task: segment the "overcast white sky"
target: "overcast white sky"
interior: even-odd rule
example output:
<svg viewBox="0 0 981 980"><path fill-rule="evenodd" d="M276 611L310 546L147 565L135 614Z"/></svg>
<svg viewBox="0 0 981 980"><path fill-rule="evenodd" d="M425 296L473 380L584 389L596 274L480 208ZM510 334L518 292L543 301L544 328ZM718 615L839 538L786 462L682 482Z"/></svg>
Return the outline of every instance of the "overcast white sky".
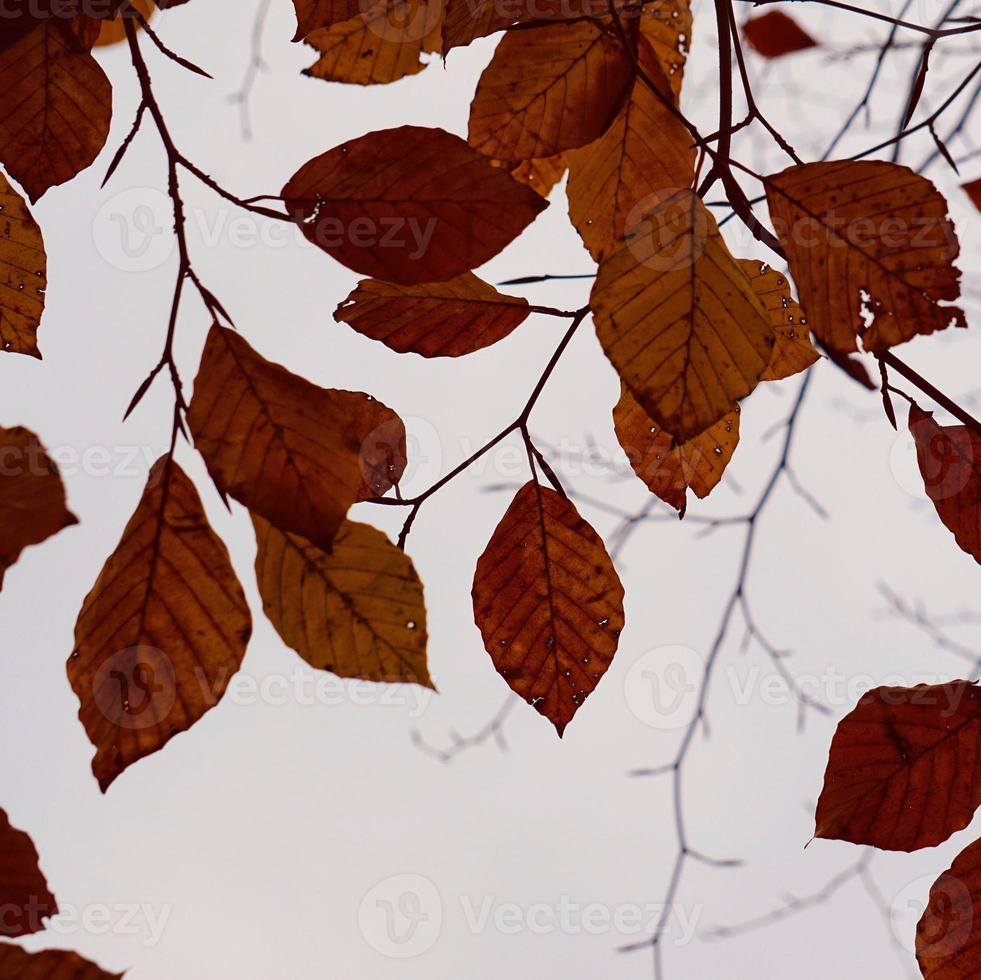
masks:
<svg viewBox="0 0 981 980"><path fill-rule="evenodd" d="M468 735L496 713L507 693L473 626L469 594L474 564L509 499L488 486L525 480L522 454L507 445L433 499L419 517L408 548L427 586L431 673L441 693L323 685L258 615L240 683L190 732L126 772L103 798L89 769L91 753L65 673L77 610L140 496L148 464L167 447L169 389L162 383L124 426L119 420L133 390L160 354L175 262L164 231L136 270L120 259L121 214L132 234L148 206L167 224L162 150L148 126L110 186L98 189L109 156L130 125L137 91L124 50L99 54L115 85L115 125L106 156L70 185L50 191L35 210L48 244L50 289L41 338L45 359L0 358L0 425L27 424L59 455L78 525L21 558L0 596L0 804L37 842L44 871L62 906L86 917L24 942L28 948L70 947L135 980L335 980L650 977L650 953L617 954L661 902L676 845L667 781L628 779L627 771L672 759L690 703L661 716L644 709L642 669L669 663L696 674L732 585L741 532L670 522L642 525L620 558L628 622L615 663L560 742L547 722L520 702L506 723L508 753L489 743L442 765L411 744L413 729L442 746L451 728ZM894 977L910 970L912 928L930 883L981 825L924 854L876 856L871 872L894 917L895 933L856 880L825 905L783 924L724 943L705 941L708 929L763 913L821 886L860 854L845 844L808 841L833 724L869 685L958 677L959 663L909 626L883 615L880 581L942 613L977 610L978 567L949 537L918 490L910 445L882 419L878 401L822 362L802 417L794 470L830 516L824 521L785 486L761 525L751 586L755 614L775 644L795 652L789 666L832 710L796 733L797 714L760 650L739 651L740 629L726 646L710 704L711 737L696 740L684 796L693 847L745 863L734 871L690 866L665 940L667 977ZM535 316L499 346L454 363L397 355L333 322L331 312L358 278L280 227L245 220L187 179L195 266L258 351L322 385L368 390L403 414L416 450L405 491L420 490L515 416L564 328ZM254 0L198 0L159 19L161 37L216 77L198 79L148 51L156 87L177 141L199 165L239 194L275 193L302 162L352 136L407 122L465 133L469 97L494 44L481 42L395 85L361 90L300 77L310 52L288 42L294 31L290 0L273 0L252 107L256 139L244 142L229 98L248 61ZM828 48L752 69L764 77L765 104L805 157L814 158L865 82L870 57L832 63ZM533 419L534 434L576 458L593 443L623 473L609 417L619 386L589 329L570 348ZM743 406L743 442L724 486L692 514L736 514L746 508L771 467L779 438L765 436L788 409L797 381L762 389ZM492 281L535 272L589 272L592 264L567 221L561 188L546 213L482 274ZM921 371L978 408L978 339L962 332L914 341L903 352ZM226 514L192 450L179 451L234 559L253 609L261 609L254 590L252 527L242 509ZM571 489L631 510L644 505L644 486L573 458L558 466ZM697 7L688 110L712 129L712 9L702 0ZM883 37L880 26L796 3L793 12L836 52ZM953 175L936 170L960 230L967 287L977 297L978 219ZM209 323L192 301L179 324L179 357L190 382ZM885 130L893 126L914 54L883 77ZM530 287L534 301L572 308L585 301L589 282ZM934 59L925 102L971 65L969 54ZM736 147L753 167L782 169L780 156L758 131ZM946 4L913 0L908 17L930 23ZM584 502L581 511L606 536L618 520ZM765 255L730 225L738 255ZM969 647L979 636L971 625L952 628ZM860 125L850 153L876 139ZM981 175L981 157L965 165L964 179ZM917 165L929 149L920 143L907 159ZM396 515L362 507L374 522Z"/></svg>

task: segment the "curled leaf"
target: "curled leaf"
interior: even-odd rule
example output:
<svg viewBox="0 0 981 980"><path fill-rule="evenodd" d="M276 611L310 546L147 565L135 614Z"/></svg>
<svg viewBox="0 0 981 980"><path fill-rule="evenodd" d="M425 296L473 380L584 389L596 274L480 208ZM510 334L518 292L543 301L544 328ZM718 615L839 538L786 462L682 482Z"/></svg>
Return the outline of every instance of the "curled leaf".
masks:
<svg viewBox="0 0 981 980"><path fill-rule="evenodd" d="M426 612L422 585L410 559L380 531L366 524L347 521L342 525L329 555L298 536L281 532L253 514L257 543L256 574L265 612L285 643L298 652L312 667L333 672L342 677L392 683L409 682L432 688L427 666Z"/></svg>
<svg viewBox="0 0 981 980"><path fill-rule="evenodd" d="M69 681L80 702L79 716L96 751L92 767L103 793L128 766L163 748L172 737L188 729L219 702L232 676L239 670L252 627L248 607L225 547L210 526L194 486L172 458L164 457L156 462L138 506L83 605L75 629L75 648L68 662Z"/></svg>
<svg viewBox="0 0 981 980"><path fill-rule="evenodd" d="M613 659L624 623L622 585L601 539L568 499L532 480L518 491L478 562L472 590L475 620L495 667L512 689L552 722L560 736L605 673Z"/></svg>

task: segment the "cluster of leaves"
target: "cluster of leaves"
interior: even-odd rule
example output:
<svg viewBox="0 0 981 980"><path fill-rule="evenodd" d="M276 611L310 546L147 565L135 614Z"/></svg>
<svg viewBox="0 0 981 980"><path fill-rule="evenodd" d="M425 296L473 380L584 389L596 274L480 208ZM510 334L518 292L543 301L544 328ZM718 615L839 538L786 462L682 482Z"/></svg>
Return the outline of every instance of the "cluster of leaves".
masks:
<svg viewBox="0 0 981 980"><path fill-rule="evenodd" d="M320 55L309 75L358 84L393 82L481 36L504 34L473 95L467 140L439 129L408 126L373 132L328 150L301 166L281 190L284 212L252 209L296 224L313 245L365 278L337 308L335 319L394 350L426 357L460 357L498 342L533 314L569 319L569 328L522 414L469 460L413 499L398 491L408 458L400 416L367 393L324 389L264 358L243 339L222 306L193 273L182 237L180 273L164 356L134 397L131 410L165 368L175 387L171 445L152 469L143 495L81 609L68 670L103 792L129 765L161 749L216 704L242 662L253 623L236 572L174 450L183 434L201 454L218 492L249 510L257 541L256 575L265 613L286 643L314 667L347 677L430 686L423 587L403 546L419 508L433 493L505 437L517 433L527 448L530 478L516 493L477 564L473 585L474 618L497 672L562 734L612 663L624 625L623 588L602 540L578 512L529 434L528 416L570 338L589 317L623 388L613 415L618 440L643 483L684 517L689 490L703 498L718 484L739 440L740 403L758 387L810 369L824 349L839 365L861 351L888 363L890 349L916 336L966 324L958 300L957 237L944 199L929 180L894 162L845 160L793 164L781 172L760 175L773 229L768 241L787 261L791 275L731 252L702 196L717 178L735 195L726 136L714 146L697 133L679 108L692 23L688 0L476 4L471 0L295 0L298 33ZM903 849L932 845L965 825L980 801L975 690L966 681L952 720L931 692L871 691L838 731L818 812L818 834ZM148 7L107 0L104 15L27 16L3 23L0 70L9 90L0 122L0 163L32 201L89 165L104 146L111 113L110 84L89 51L98 39L127 38L143 94L134 131L152 115L168 156L177 235L182 236L181 167L242 206L186 160L170 139L139 51L134 19L153 40ZM503 250L549 205L544 195L566 174L570 219L598 267L588 306L572 312L534 306L483 281L473 271ZM970 425L940 427L911 400L909 424L929 497L961 548L981 563L981 434ZM0 445L25 462L0 476L0 576L24 548L74 522L55 468L33 433L0 429ZM42 237L19 193L2 181L0 338L6 351L35 356L45 285ZM171 348L183 281L192 281L215 316L187 404ZM775 58L815 43L783 14L752 21L746 37L762 55ZM398 543L347 514L365 500L409 509ZM6 828L25 864L9 881L18 888L35 873L24 841ZM941 950L927 943L919 953L927 977L946 969Z"/></svg>

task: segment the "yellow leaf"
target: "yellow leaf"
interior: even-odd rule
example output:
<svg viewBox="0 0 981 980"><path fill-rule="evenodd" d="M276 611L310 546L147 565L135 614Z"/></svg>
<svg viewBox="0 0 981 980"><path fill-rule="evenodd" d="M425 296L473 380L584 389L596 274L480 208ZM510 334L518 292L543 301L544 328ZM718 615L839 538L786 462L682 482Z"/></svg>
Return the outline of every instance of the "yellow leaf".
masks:
<svg viewBox="0 0 981 980"><path fill-rule="evenodd" d="M711 214L695 194L680 191L661 200L600 265L591 298L598 337L606 353L631 392L651 419L684 443L735 409L739 400L752 392L769 362L775 337L766 311L743 268L732 257Z"/></svg>
<svg viewBox="0 0 981 980"><path fill-rule="evenodd" d="M611 664L624 623L622 585L599 536L580 516L571 501L532 480L519 490L477 564L472 593L476 623L497 670L515 692L551 721L560 736Z"/></svg>
<svg viewBox="0 0 981 980"><path fill-rule="evenodd" d="M365 393L321 388L258 355L235 331L215 325L209 332L186 421L218 489L283 530L298 533L327 551L353 502L386 493L400 479L406 463L405 428L394 412Z"/></svg>
<svg viewBox="0 0 981 980"><path fill-rule="evenodd" d="M632 62L617 39L595 23L584 21L507 33L480 79L471 107L468 138L471 145L493 159L514 162L551 156L596 140L611 124L629 92L634 75Z"/></svg>
<svg viewBox="0 0 981 980"><path fill-rule="evenodd" d="M409 682L432 688L427 666L426 612L422 585L410 559L380 531L368 525L345 520L336 538L333 551L328 555L299 536L283 533L253 514L257 542L256 573L266 615L284 641L315 668L330 671L342 677L392 683Z"/></svg>
<svg viewBox="0 0 981 980"><path fill-rule="evenodd" d="M389 83L421 71L427 64L420 60L422 54L439 52L441 43L440 28L442 13L442 0L376 0L351 18L312 32L304 40L319 52L320 58L302 74L319 79L365 85Z"/></svg>
<svg viewBox="0 0 981 980"><path fill-rule="evenodd" d="M695 150L688 130L644 82L638 79L634 84L631 94L613 125L595 143L569 153L569 179L567 189L570 217L595 261L600 262L609 254L656 194L691 187L694 177ZM638 50L641 67L650 78L658 83L665 94L669 93L668 82L650 45L641 37Z"/></svg>
<svg viewBox="0 0 981 980"><path fill-rule="evenodd" d="M153 466L143 497L83 605L75 628L75 647L67 665L70 683L80 702L79 716L96 751L92 767L103 792L128 766L161 749L174 736L188 729L220 700L230 680L239 669L252 628L248 607L225 547L210 526L194 486L175 461L165 456Z"/></svg>
<svg viewBox="0 0 981 980"><path fill-rule="evenodd" d="M879 161L841 161L798 165L764 179L771 215L811 328L827 348L846 353L858 350L857 337L861 337L865 350L879 351L952 325L967 326L963 310L944 304L960 296L960 271L953 265L960 249L946 201L929 180L902 166Z"/></svg>
<svg viewBox="0 0 981 980"><path fill-rule="evenodd" d="M686 442L678 443L672 435L653 422L623 384L620 399L613 412L616 436L635 473L654 494L684 515L687 507L687 490L691 489L699 498L705 498L718 484L738 445L740 413L738 409L725 416L709 428Z"/></svg>
<svg viewBox="0 0 981 980"><path fill-rule="evenodd" d="M775 342L769 363L761 379L767 381L784 379L805 370L819 359L820 355L811 342L807 319L801 307L792 297L789 283L786 277L759 260L739 260L768 313L775 335Z"/></svg>

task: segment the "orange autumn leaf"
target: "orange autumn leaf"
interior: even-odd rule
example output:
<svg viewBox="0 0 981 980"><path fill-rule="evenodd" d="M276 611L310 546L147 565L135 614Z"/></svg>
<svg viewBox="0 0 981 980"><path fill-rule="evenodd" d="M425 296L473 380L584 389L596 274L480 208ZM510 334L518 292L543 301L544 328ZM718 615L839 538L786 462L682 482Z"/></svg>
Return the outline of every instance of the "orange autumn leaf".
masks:
<svg viewBox="0 0 981 980"><path fill-rule="evenodd" d="M552 722L560 736L607 670L616 651L624 621L622 584L601 540L568 499L532 480L519 490L478 561L472 591L475 621L497 670L514 691Z"/></svg>
<svg viewBox="0 0 981 980"><path fill-rule="evenodd" d="M389 83L421 71L426 65L420 56L438 52L440 48L440 25L442 17L442 0L373 0L351 18L314 31L306 36L305 42L319 52L319 59L302 74L319 79L364 85Z"/></svg>
<svg viewBox="0 0 981 980"><path fill-rule="evenodd" d="M705 498L718 485L739 441L739 413L738 409L688 441L678 444L674 437L651 420L632 396L626 386L622 386L621 397L613 412L616 436L635 473L654 494L684 515L687 507L687 490L692 490L699 498Z"/></svg>
<svg viewBox="0 0 981 980"><path fill-rule="evenodd" d="M287 209L308 240L354 271L388 281L409 284L449 280L484 263L517 237L548 203L458 138L442 130L405 125L396 129L374 132L336 147L306 163L282 189Z"/></svg>
<svg viewBox="0 0 981 980"><path fill-rule="evenodd" d="M516 24L537 21L560 21L603 17L608 11L606 0L447 0L442 32L444 54L456 47L468 45L475 40L504 30Z"/></svg>
<svg viewBox="0 0 981 980"><path fill-rule="evenodd" d="M568 169L569 157L568 152L549 157L524 160L516 166L509 163L500 163L509 168L512 175L515 179L527 185L544 197L560 182Z"/></svg>
<svg viewBox="0 0 981 980"><path fill-rule="evenodd" d="M949 869L943 873L931 887L927 903L916 929L916 956L924 980L966 980L981 974L981 841L975 841L958 854Z"/></svg>
<svg viewBox="0 0 981 980"><path fill-rule="evenodd" d="M396 414L366 393L321 388L262 357L232 330L214 324L205 345L187 418L188 426L218 488L282 530L298 534L327 551L350 506L360 500L383 495L400 479L406 464L405 428Z"/></svg>
<svg viewBox="0 0 981 980"><path fill-rule="evenodd" d="M771 59L780 57L817 46L817 42L792 18L782 11L775 10L745 21L742 30L749 44L763 57Z"/></svg>
<svg viewBox="0 0 981 980"><path fill-rule="evenodd" d="M694 20L691 8L691 0L661 0L657 3L643 5L640 10L640 35L650 43L661 65L663 73L668 79L676 104L680 99L688 53L691 46ZM629 0L624 0L625 10L636 11Z"/></svg>
<svg viewBox="0 0 981 980"><path fill-rule="evenodd" d="M361 0L294 0L295 12L298 25L294 40L299 41L315 30L329 27L352 19L360 15L364 9Z"/></svg>
<svg viewBox="0 0 981 980"><path fill-rule="evenodd" d="M336 537L332 553L328 555L302 538L279 531L267 522L253 515L257 541L256 574L265 613L285 643L315 668L330 671L342 677L389 683L415 683L432 689L427 663L426 611L421 583L410 558L380 531L366 524L344 521Z"/></svg>
<svg viewBox="0 0 981 980"><path fill-rule="evenodd" d="M123 974L111 974L73 952L61 950L50 950L30 953L15 945L0 943L0 980L122 980Z"/></svg>
<svg viewBox="0 0 981 980"><path fill-rule="evenodd" d="M112 97L109 79L66 21L52 17L0 54L0 87L5 93L0 111L0 160L9 175L25 188L31 201L36 202L49 188L67 182L92 163L106 142L111 119Z"/></svg>
<svg viewBox="0 0 981 980"><path fill-rule="evenodd" d="M775 337L768 315L743 268L732 257L711 214L695 194L682 191L658 199L618 247L601 264L590 296L598 338L611 362L649 417L683 443L709 428L736 408L739 401L753 390L770 360Z"/></svg>
<svg viewBox="0 0 981 980"><path fill-rule="evenodd" d="M597 141L569 153L569 178L567 190L570 217L594 260L599 262L615 248L653 195L691 186L694 178L695 149L689 131L642 79L633 84L631 94L614 123ZM640 66L649 78L656 81L665 97L670 93L669 83L650 44L641 36L638 48Z"/></svg>
<svg viewBox="0 0 981 980"><path fill-rule="evenodd" d="M588 20L507 33L480 79L471 105L468 139L471 145L495 160L515 162L551 156L588 143L598 138L611 124L629 92L634 75L633 64L618 40L601 26Z"/></svg>
<svg viewBox="0 0 981 980"><path fill-rule="evenodd" d="M427 357L457 357L485 348L508 336L532 311L526 299L503 294L471 273L466 274L447 282L404 286L386 283L380 280L364 280L335 310L334 319L350 324L357 331L399 352L412 352Z"/></svg>
<svg viewBox="0 0 981 980"><path fill-rule="evenodd" d="M810 340L807 319L802 308L793 298L787 278L765 263L755 260L740 260L740 265L745 269L756 292L767 311L775 333L775 342L770 360L760 380L781 380L807 369L821 357Z"/></svg>
<svg viewBox="0 0 981 980"><path fill-rule="evenodd" d="M965 680L946 684L875 688L864 695L852 712L839 722L831 746L823 789L817 805L815 837L867 844L884 850L911 851L939 844L969 824L981 800L981 754L977 751L981 734L981 698L978 686Z"/></svg>
<svg viewBox="0 0 981 980"><path fill-rule="evenodd" d="M925 412L915 405L910 406L908 427L915 441L917 460L926 491L944 525L950 530L961 549L981 564L981 435L964 425L940 426L933 419L932 413Z"/></svg>
<svg viewBox="0 0 981 980"><path fill-rule="evenodd" d="M56 465L49 457L35 434L23 427L0 428L0 589L6 572L17 561L24 548L41 543L65 528L78 523L77 519L66 507L65 491Z"/></svg>
<svg viewBox="0 0 981 980"><path fill-rule="evenodd" d="M123 13L102 21L98 35L94 43L95 47L103 47L118 44L126 40L126 33L124 23L124 18L127 14ZM132 9L136 10L148 23L155 17L157 8L151 0L130 0Z"/></svg>
<svg viewBox="0 0 981 980"><path fill-rule="evenodd" d="M878 161L840 161L793 166L764 180L770 213L812 330L826 347L845 354L857 350L859 336L866 350L881 351L915 337L955 325L966 326L963 310L947 304L960 296L960 273L954 264L960 249L946 201L929 180L900 165Z"/></svg>
<svg viewBox="0 0 981 980"><path fill-rule="evenodd" d="M0 213L3 217L0 227L0 350L40 358L36 335L44 308L47 279L46 273L47 261L41 232L22 198L0 173Z"/></svg>
<svg viewBox="0 0 981 980"><path fill-rule="evenodd" d="M29 835L11 826L6 812L0 808L0 907L3 911L0 921L0 937L15 938L43 931L46 927L42 920L58 914L58 905L39 867L38 853Z"/></svg>
<svg viewBox="0 0 981 980"><path fill-rule="evenodd" d="M68 663L68 678L80 703L79 716L96 751L92 767L103 793L128 766L163 748L176 735L187 730L218 703L233 675L239 670L252 629L250 613L224 544L211 528L194 485L171 457L163 457L153 467L141 500L82 607L75 627L75 646Z"/></svg>

